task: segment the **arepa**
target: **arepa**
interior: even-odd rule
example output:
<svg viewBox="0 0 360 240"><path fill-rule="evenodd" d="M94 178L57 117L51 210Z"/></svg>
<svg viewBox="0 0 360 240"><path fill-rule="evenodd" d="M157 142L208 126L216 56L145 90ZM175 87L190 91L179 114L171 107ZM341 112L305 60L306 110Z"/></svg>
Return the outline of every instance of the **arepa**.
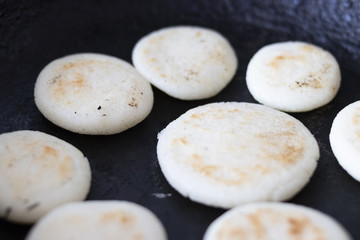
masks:
<svg viewBox="0 0 360 240"><path fill-rule="evenodd" d="M287 203L273 203L257 202L236 207L226 212L210 224L204 236L203 240L236 240L240 239L273 240L352 240L347 231L333 218L317 210L304 206Z"/></svg>
<svg viewBox="0 0 360 240"><path fill-rule="evenodd" d="M41 132L33 131L17 131L15 132L0 134L0 218L13 222L22 223L34 223L48 212L57 207L68 202L85 200L90 187L91 173L89 164L87 159L78 149L66 142L58 138Z"/></svg>
<svg viewBox="0 0 360 240"><path fill-rule="evenodd" d="M82 134L101 135L116 134L136 125L147 117L151 110L153 105L153 93L150 84L128 63L118 58L100 54L90 53L69 55L55 60L50 63L42 70L37 79L34 92L36 105L42 114L49 120L55 124L65 129Z"/></svg>
<svg viewBox="0 0 360 240"><path fill-rule="evenodd" d="M184 100L193 100L209 98L217 94L232 80L237 68L237 58L235 52L227 39L219 33L213 30L201 27L193 26L174 26L161 29L153 32L145 36L138 41L134 47L132 55L133 63L140 73L155 86L164 92L173 97Z"/></svg>
<svg viewBox="0 0 360 240"><path fill-rule="evenodd" d="M289 199L302 189L309 180L316 167L319 156L319 149L315 138L301 122L287 114L271 108L258 104L227 102L225 103L211 103L191 109L172 122L158 134L157 155L162 172L168 181L178 192L194 201L215 207L230 208L246 202L266 200L271 201L279 201Z"/></svg>
<svg viewBox="0 0 360 240"><path fill-rule="evenodd" d="M329 137L332 150L339 163L352 177L358 181L360 181L360 114L360 101L356 101L342 109L337 115L333 121Z"/></svg>
<svg viewBox="0 0 360 240"><path fill-rule="evenodd" d="M281 42L265 46L256 52L249 62L246 74L246 81L248 89L254 98L259 102L265 105L287 112L303 112L312 110L320 107L330 102L336 95L340 86L341 77L339 67L335 58L327 51L321 48L311 44L303 42Z"/></svg>
<svg viewBox="0 0 360 240"><path fill-rule="evenodd" d="M134 203L123 201L108 200L104 201L88 201L80 203L71 203L60 207L48 214L33 227L25 240L67 240L71 239L82 240L115 240L119 239L134 240L166 240L167 236L164 228L160 221L151 211L146 208Z"/></svg>

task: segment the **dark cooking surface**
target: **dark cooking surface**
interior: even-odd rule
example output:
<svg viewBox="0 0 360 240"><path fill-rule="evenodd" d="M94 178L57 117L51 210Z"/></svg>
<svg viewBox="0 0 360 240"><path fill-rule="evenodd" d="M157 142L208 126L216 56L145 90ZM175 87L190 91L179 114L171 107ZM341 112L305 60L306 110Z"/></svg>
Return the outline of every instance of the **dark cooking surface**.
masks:
<svg viewBox="0 0 360 240"><path fill-rule="evenodd" d="M360 1L303 0L281 1L243 1L229 0L219 1L195 0L173 1L162 0L150 1L96 1L51 1L0 1L0 133L25 129L39 130L56 136L76 146L88 157L93 173L92 186L87 199L118 199L136 202L150 209L160 218L166 229L170 240L200 240L208 225L224 211L194 203L182 197L168 185L159 168L156 155L157 133L186 110L205 103L221 101L238 101L255 102L245 86L245 73L248 61L259 48L269 43L288 40L303 40L322 46L334 54L342 69L342 85L339 93L330 104L311 112L292 115L302 121L316 137L322 152L318 167L311 181L291 202L313 207L334 217L350 232L354 239L360 239L360 183L351 178L338 164L329 145L328 136L333 118L345 106L360 99ZM239 61L238 72L229 86L214 98L200 101L182 101L174 99L154 88L155 100L153 110L146 120L128 131L112 136L90 136L75 134L54 126L39 113L33 101L33 87L38 74L47 63L56 58L69 54L83 52L97 52L115 56L130 62L132 48L138 39L149 32L162 27L181 24L205 26L217 30L227 37L236 50ZM0 220L0 239L23 239L30 227L13 224ZM156 193L165 193L163 198Z"/></svg>

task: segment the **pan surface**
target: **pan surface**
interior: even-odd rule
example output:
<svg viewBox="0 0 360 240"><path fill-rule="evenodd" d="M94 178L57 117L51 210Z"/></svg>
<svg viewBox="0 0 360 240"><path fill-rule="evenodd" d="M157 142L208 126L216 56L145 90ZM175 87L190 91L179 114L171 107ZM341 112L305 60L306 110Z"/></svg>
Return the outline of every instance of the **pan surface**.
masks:
<svg viewBox="0 0 360 240"><path fill-rule="evenodd" d="M88 200L102 200L115 199L132 201L147 207L157 215L164 225L171 240L201 240L208 225L225 210L203 206L184 198L171 188L160 171L156 154L157 134L170 122L189 109L206 103L224 101L256 102L249 93L245 83L245 72L249 60L258 49L269 43L291 40L307 41L327 49L337 58L341 69L342 83L339 92L333 101L325 106L310 112L291 114L306 125L318 141L321 155L317 169L309 184L298 194L288 201L317 209L335 218L348 230L354 239L360 239L360 183L351 178L338 164L331 150L328 138L332 121L338 112L347 105L360 99L360 2L355 0L331 1L282 0L224 1L193 0L173 1L160 0L150 1L100 1L96 0L82 1L0 1L0 133L26 129L43 131L69 142L81 150L89 159L93 178ZM72 53L93 52L108 54L131 62L131 52L138 39L154 30L172 25L197 25L217 30L227 38L235 48L239 62L238 70L232 82L216 97L199 101L183 101L174 99L154 88L154 108L148 117L140 124L122 133L110 136L89 136L72 133L56 126L45 119L36 108L33 97L34 84L41 69L52 60ZM0 239L24 239L31 226L17 225L0 220Z"/></svg>

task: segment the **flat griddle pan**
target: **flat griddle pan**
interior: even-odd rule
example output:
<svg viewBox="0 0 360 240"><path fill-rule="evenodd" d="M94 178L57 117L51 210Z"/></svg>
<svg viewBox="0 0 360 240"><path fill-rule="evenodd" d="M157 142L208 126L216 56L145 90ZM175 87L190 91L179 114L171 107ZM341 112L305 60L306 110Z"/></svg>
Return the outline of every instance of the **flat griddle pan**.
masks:
<svg viewBox="0 0 360 240"><path fill-rule="evenodd" d="M307 41L329 50L337 59L341 67L342 83L339 93L331 103L312 112L291 114L305 124L314 135L319 143L321 155L317 169L310 182L302 191L289 201L317 209L335 218L348 230L354 239L360 239L360 184L347 174L339 165L330 148L328 137L332 122L337 113L345 106L360 99L360 2L353 0L321 0L317 1L297 0L254 0L245 1L227 0L221 1L199 0L169 1L165 0L145 1L90 0L86 1L0 1L0 133L26 129L42 131L65 140L77 147L88 157L92 170L92 184L87 200L104 200L115 199L132 201L147 207L157 215L165 226L170 240L201 240L208 225L225 210L200 205L184 198L171 188L160 171L156 154L157 134L170 122L189 109L206 103L224 101L256 102L249 93L245 83L245 72L249 60L258 49L269 43L292 40ZM89 136L72 133L56 126L45 119L36 108L33 97L34 84L39 73L45 65L56 58L73 53L92 52L108 54L131 62L131 53L136 40L154 30L171 25L197 25L217 30L227 37L235 49L239 60L238 71L230 84L216 97L199 101L183 101L172 98L153 87L155 100L152 112L142 123L122 133L110 136ZM0 219L0 239L24 239L31 226L13 224Z"/></svg>

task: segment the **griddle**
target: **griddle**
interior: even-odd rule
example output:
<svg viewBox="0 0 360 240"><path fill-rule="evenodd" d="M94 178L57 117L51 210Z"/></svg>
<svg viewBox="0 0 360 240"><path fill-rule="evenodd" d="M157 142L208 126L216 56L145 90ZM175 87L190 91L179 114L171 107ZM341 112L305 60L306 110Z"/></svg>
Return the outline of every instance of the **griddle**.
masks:
<svg viewBox="0 0 360 240"><path fill-rule="evenodd" d="M87 200L125 200L135 202L148 208L158 216L164 225L170 240L201 240L208 225L225 211L195 203L177 193L167 182L160 170L156 155L157 133L186 110L206 103L224 101L256 102L249 93L245 83L245 75L248 62L255 52L263 46L274 42L294 40L310 42L328 50L337 58L341 69L342 81L341 88L334 100L325 106L310 112L290 114L305 124L314 135L320 147L321 156L316 170L308 185L289 202L312 207L332 216L348 230L354 239L360 239L360 183L347 174L338 164L329 144L328 136L333 119L343 107L360 99L360 1L352 0L287 0L251 0L247 1L233 0L193 0L171 1L163 0L145 1L134 0L128 1L102 0L74 1L6 1L0 2L0 133L26 129L42 131L65 140L78 148L88 157L92 170L91 188ZM109 136L92 136L76 134L57 127L44 118L36 108L33 97L34 84L41 69L52 60L72 53L94 52L112 55L131 62L131 52L138 39L154 30L172 25L197 25L217 30L227 38L236 50L239 62L237 73L230 84L218 95L209 99L197 101L183 101L172 98L153 87L155 100L152 112L142 123L122 133ZM13 224L0 219L0 239L24 239L31 226Z"/></svg>

